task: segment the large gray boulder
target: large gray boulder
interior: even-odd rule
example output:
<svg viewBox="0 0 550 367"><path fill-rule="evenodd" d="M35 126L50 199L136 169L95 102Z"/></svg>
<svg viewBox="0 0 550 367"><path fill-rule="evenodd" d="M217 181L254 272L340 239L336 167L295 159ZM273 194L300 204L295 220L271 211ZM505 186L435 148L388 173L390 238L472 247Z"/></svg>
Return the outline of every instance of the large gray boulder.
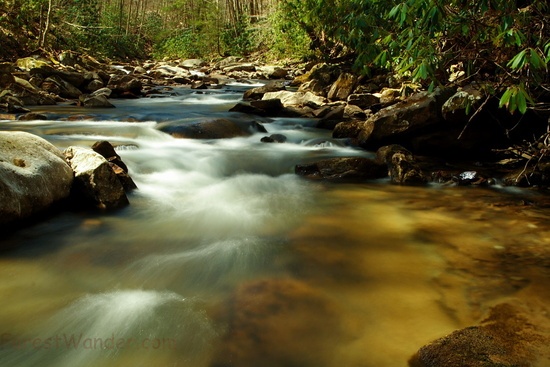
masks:
<svg viewBox="0 0 550 367"><path fill-rule="evenodd" d="M262 98L263 100L274 99L280 99L282 104L286 107L291 106L320 106L325 104L326 100L324 97L318 96L310 92L295 92L282 90L277 92L271 92L265 93Z"/></svg>
<svg viewBox="0 0 550 367"><path fill-rule="evenodd" d="M73 191L76 199L80 201L85 205L89 205L94 206L100 209L113 209L125 206L129 204L124 188L109 163L104 157L92 150L80 147L73 146L66 149L64 153L68 161L74 172L75 180Z"/></svg>
<svg viewBox="0 0 550 367"><path fill-rule="evenodd" d="M0 224L12 223L48 209L52 204L69 196L73 180L73 173L61 152L54 146L45 140L35 135L23 132L13 132L1 131L0 136Z"/></svg>

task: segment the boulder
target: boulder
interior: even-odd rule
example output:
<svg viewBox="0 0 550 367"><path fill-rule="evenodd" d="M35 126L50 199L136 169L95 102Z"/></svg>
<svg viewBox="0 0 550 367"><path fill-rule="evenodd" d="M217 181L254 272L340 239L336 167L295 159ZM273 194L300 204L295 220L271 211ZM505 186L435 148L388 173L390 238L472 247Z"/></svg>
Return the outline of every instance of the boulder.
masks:
<svg viewBox="0 0 550 367"><path fill-rule="evenodd" d="M547 346L550 342L548 333L537 326L536 317L519 306L508 303L502 303L492 308L488 318L482 321L480 325L468 327L454 332L423 347L409 360L409 367L515 367L546 366L550 357Z"/></svg>
<svg viewBox="0 0 550 367"><path fill-rule="evenodd" d="M265 93L262 98L263 100L270 99L280 99L283 106L308 106L312 107L313 106L318 107L324 104L326 100L322 97L316 95L310 92L294 92L282 90L283 91Z"/></svg>
<svg viewBox="0 0 550 367"><path fill-rule="evenodd" d="M254 64L250 63L237 63L239 64L230 65L223 68L222 70L227 73L236 72L255 72L256 68Z"/></svg>
<svg viewBox="0 0 550 367"><path fill-rule="evenodd" d="M384 145L394 143L399 143L410 138L416 134L423 134L428 128L432 128L441 123L442 119L440 115L436 98L433 94L422 92L410 97L407 100L385 108L381 110L368 119L359 133L357 137L360 145L367 149L376 149Z"/></svg>
<svg viewBox="0 0 550 367"><path fill-rule="evenodd" d="M469 117L465 110L469 109L474 110L479 104L482 97L482 93L479 86L474 85L469 85L459 90L444 103L441 108L441 112L444 119L450 121L467 121Z"/></svg>
<svg viewBox="0 0 550 367"><path fill-rule="evenodd" d="M130 75L112 75L106 87L112 90L115 97L125 97L140 96L142 88L142 84L140 80Z"/></svg>
<svg viewBox="0 0 550 367"><path fill-rule="evenodd" d="M4 225L21 220L48 209L53 204L69 196L73 179L73 172L67 164L63 155L56 147L40 137L24 132L13 132L1 131L0 136L0 224Z"/></svg>
<svg viewBox="0 0 550 367"><path fill-rule="evenodd" d="M380 97L374 94L368 93L363 93L361 94L353 94L349 95L347 100L348 104L352 105L357 106L363 109L369 108L374 105L376 105L380 103Z"/></svg>
<svg viewBox="0 0 550 367"><path fill-rule="evenodd" d="M383 164L373 159L358 157L347 157L343 158L334 158L323 160L309 164L303 165L297 165L295 168L295 173L301 176L311 179L342 180L362 180L377 179L387 177L387 167Z"/></svg>
<svg viewBox="0 0 550 367"><path fill-rule="evenodd" d="M273 135L263 137L261 140L261 142L266 143L282 143L286 142L287 138L285 135L281 134L271 134Z"/></svg>
<svg viewBox="0 0 550 367"><path fill-rule="evenodd" d="M102 94L97 94L99 95L93 95L83 96L83 98L81 98L81 104L83 107L92 108L115 108L115 106L110 102L106 96Z"/></svg>
<svg viewBox="0 0 550 367"><path fill-rule="evenodd" d="M43 60L37 59L33 57L27 57L25 58L17 59L16 64L18 68L24 71L30 71L31 69L40 67L45 65L49 65L51 63L50 62Z"/></svg>
<svg viewBox="0 0 550 367"><path fill-rule="evenodd" d="M198 69L202 67L207 65L207 62L201 59L186 59L179 64L180 67L187 69Z"/></svg>
<svg viewBox="0 0 550 367"><path fill-rule="evenodd" d="M253 120L231 119L220 118L216 119L205 120L191 123L187 121L181 122L174 122L162 123L157 126L158 129L171 135L177 138L202 139L218 139L248 136L260 132L267 132L263 125L258 122Z"/></svg>
<svg viewBox="0 0 550 367"><path fill-rule="evenodd" d="M54 75L45 79L42 85L42 89L46 91L51 93L56 94L63 98L74 99L78 99L83 93L76 87L59 76Z"/></svg>
<svg viewBox="0 0 550 367"><path fill-rule="evenodd" d="M15 79L13 75L10 73L6 73L0 72L0 89L8 88L9 87L13 84L15 83Z"/></svg>
<svg viewBox="0 0 550 367"><path fill-rule="evenodd" d="M263 66L258 68L257 68L264 77L268 79L283 79L288 75L288 71L285 69L278 66Z"/></svg>
<svg viewBox="0 0 550 367"><path fill-rule="evenodd" d="M396 103L400 101L401 99L401 91L400 89L392 88L383 88L380 94L380 103L385 106L388 106Z"/></svg>
<svg viewBox="0 0 550 367"><path fill-rule="evenodd" d="M330 100L346 100L353 91L356 83L358 79L353 74L344 72L338 78L332 85L326 97Z"/></svg>
<svg viewBox="0 0 550 367"><path fill-rule="evenodd" d="M72 146L66 149L64 153L66 158L74 172L75 180L73 187L73 194L76 200L86 206L93 206L100 209L116 209L130 204L123 187L109 163L104 157L90 149Z"/></svg>
<svg viewBox="0 0 550 367"><path fill-rule="evenodd" d="M250 89L245 92L243 96L243 100L261 100L265 94L265 93L274 92L285 90L285 87L283 82L272 81L263 86Z"/></svg>
<svg viewBox="0 0 550 367"><path fill-rule="evenodd" d="M344 105L334 105L332 106L326 106L330 108L324 110L321 118L316 125L317 128L333 130L337 124L341 122L344 117L345 107ZM322 115L316 115L319 117ZM319 110L316 111L319 112Z"/></svg>
<svg viewBox="0 0 550 367"><path fill-rule="evenodd" d="M117 176L123 187L126 192L130 192L138 187L128 173L128 169L127 165L123 162L122 158L116 153L115 149L112 144L107 141L98 141L92 146L92 150L104 157L109 163L111 167Z"/></svg>
<svg viewBox="0 0 550 367"><path fill-rule="evenodd" d="M377 150L376 157L377 161L382 162L387 165L390 177L392 183L403 185L421 185L428 182L428 178L423 173L411 152L399 145L395 144L394 145L384 146Z"/></svg>

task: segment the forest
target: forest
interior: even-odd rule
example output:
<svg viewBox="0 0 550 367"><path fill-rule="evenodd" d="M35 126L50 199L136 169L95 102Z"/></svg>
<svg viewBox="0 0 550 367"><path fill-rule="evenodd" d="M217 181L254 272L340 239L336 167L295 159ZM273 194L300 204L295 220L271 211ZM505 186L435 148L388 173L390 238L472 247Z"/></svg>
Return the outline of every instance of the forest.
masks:
<svg viewBox="0 0 550 367"><path fill-rule="evenodd" d="M523 114L529 109L547 111L549 98L550 24L548 1L456 0L443 3L435 0L380 1L376 0L49 0L4 0L0 5L0 44L4 58L24 55L37 49L56 50L68 49L119 59L205 58L210 59L230 55L247 56L255 54L271 60L324 61L347 61L358 74L371 74L383 70L429 89L442 84L479 81L487 95L500 97L500 106Z"/></svg>

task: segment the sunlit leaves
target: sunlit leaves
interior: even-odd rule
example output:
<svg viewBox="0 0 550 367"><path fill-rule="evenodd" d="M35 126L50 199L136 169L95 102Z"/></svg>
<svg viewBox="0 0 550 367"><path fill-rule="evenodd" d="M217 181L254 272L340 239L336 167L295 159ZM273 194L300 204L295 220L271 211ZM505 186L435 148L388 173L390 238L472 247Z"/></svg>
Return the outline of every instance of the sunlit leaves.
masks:
<svg viewBox="0 0 550 367"><path fill-rule="evenodd" d="M506 107L513 114L516 110L523 114L527 111L528 106L528 102L532 104L534 103L533 101L526 91L523 84L509 86L500 99L499 107Z"/></svg>

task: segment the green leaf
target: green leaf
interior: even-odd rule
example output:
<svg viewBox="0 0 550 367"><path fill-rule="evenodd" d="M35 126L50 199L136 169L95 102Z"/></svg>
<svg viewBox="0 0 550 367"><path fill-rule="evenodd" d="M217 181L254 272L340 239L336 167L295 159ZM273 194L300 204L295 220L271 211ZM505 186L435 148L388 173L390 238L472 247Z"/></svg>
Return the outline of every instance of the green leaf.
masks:
<svg viewBox="0 0 550 367"><path fill-rule="evenodd" d="M522 68L525 65L526 61L526 55L527 49L524 49L513 57L508 63L507 66L508 66L515 70Z"/></svg>
<svg viewBox="0 0 550 367"><path fill-rule="evenodd" d="M534 49L530 49L530 63L533 68L538 69L542 69L546 67L546 62L542 59L538 53L538 51Z"/></svg>
<svg viewBox="0 0 550 367"><path fill-rule="evenodd" d="M504 106L508 107L508 105L513 93L513 91L512 87L511 87L507 89L500 99L499 106L499 108L502 108Z"/></svg>
<svg viewBox="0 0 550 367"><path fill-rule="evenodd" d="M516 102L518 107L518 111L522 114L524 114L527 110L526 92L522 90L521 90L517 93L516 98Z"/></svg>

